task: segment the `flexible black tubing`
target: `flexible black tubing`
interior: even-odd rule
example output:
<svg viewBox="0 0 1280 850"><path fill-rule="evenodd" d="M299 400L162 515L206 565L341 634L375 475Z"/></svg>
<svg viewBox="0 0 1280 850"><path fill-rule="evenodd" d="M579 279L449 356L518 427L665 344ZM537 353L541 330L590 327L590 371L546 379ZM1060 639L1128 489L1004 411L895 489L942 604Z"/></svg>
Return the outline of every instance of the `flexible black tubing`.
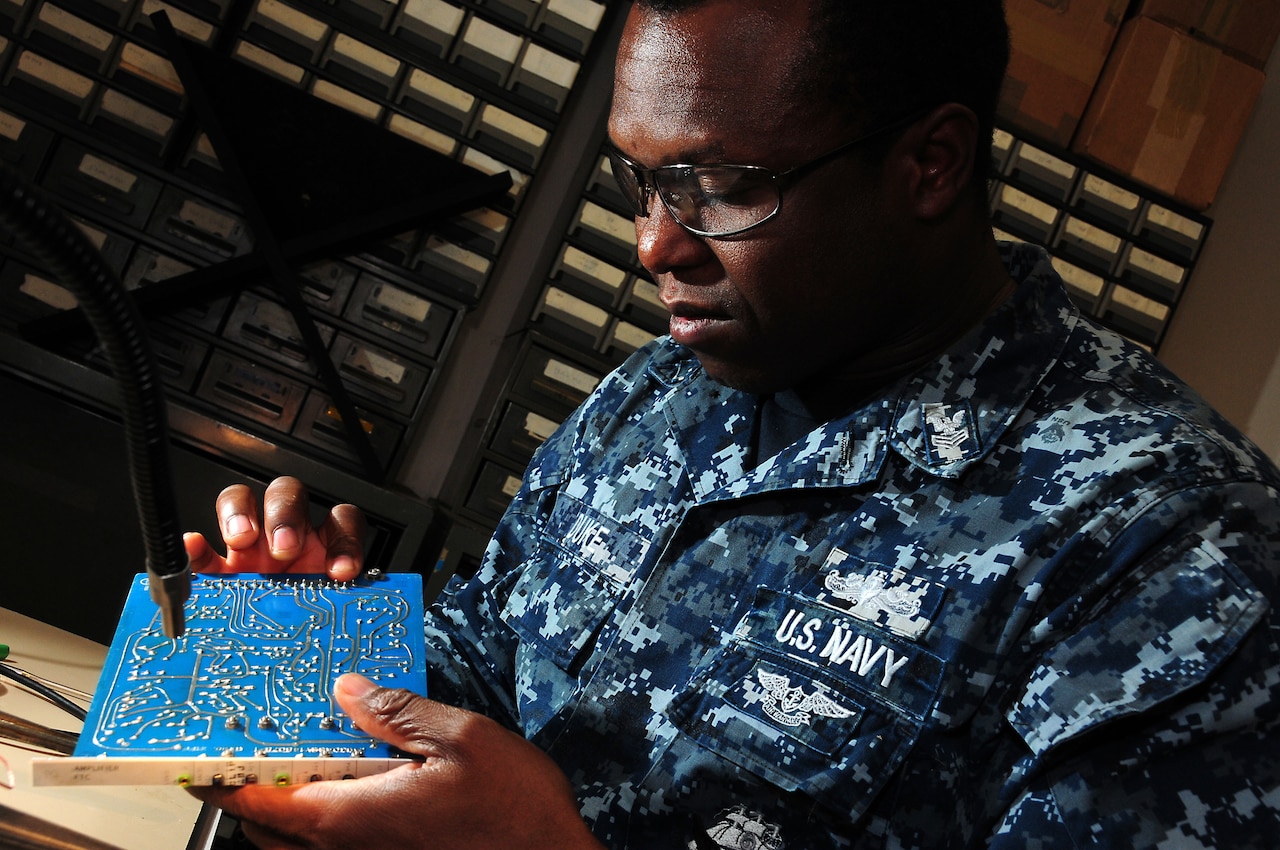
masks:
<svg viewBox="0 0 1280 850"><path fill-rule="evenodd" d="M6 165L0 168L0 223L14 234L76 298L101 345L118 388L128 456L130 479L143 536L148 571L164 577L187 570L168 451L168 421L158 363L137 309L122 284L84 234L39 189Z"/></svg>

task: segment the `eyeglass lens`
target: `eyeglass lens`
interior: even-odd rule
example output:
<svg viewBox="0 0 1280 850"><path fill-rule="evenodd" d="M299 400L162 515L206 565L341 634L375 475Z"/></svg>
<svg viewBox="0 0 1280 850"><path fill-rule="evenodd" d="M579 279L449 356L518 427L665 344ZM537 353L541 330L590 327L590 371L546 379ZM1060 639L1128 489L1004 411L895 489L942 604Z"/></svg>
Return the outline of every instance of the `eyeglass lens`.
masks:
<svg viewBox="0 0 1280 850"><path fill-rule="evenodd" d="M648 215L646 193L641 187L639 180L631 165L614 152L609 152L608 160L612 174L624 198L636 216L644 217Z"/></svg>
<svg viewBox="0 0 1280 850"><path fill-rule="evenodd" d="M769 218L779 208L780 196L771 171L751 166L669 166L645 171L646 185L635 167L614 152L609 157L611 169L623 195L637 216L648 216L649 194L656 193L675 218L687 228L702 235L729 235L754 226Z"/></svg>

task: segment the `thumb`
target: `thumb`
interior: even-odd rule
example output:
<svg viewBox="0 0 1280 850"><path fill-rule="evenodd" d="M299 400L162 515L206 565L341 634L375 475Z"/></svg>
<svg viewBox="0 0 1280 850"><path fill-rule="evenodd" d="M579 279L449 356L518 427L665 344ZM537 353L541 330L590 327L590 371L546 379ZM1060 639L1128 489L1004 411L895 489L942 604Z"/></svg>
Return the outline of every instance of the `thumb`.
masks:
<svg viewBox="0 0 1280 850"><path fill-rule="evenodd" d="M339 705L360 730L392 745L407 753L423 755L436 755L432 742L430 718L439 705L407 690L383 688L364 676L348 672L335 681L334 694Z"/></svg>

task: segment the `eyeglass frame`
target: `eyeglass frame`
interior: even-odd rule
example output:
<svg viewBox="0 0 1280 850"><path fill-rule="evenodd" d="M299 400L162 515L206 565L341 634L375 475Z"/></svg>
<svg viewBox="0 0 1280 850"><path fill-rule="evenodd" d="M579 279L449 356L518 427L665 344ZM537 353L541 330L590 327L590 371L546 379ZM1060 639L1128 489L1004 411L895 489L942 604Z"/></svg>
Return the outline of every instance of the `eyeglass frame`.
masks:
<svg viewBox="0 0 1280 850"><path fill-rule="evenodd" d="M885 124L808 161L781 172L762 166L721 163L676 163L650 168L642 168L611 143L607 145L606 155L609 160L611 172L627 205L636 217L647 218L650 214L649 199L656 195L678 225L694 235L705 238L727 238L740 235L761 226L774 218L781 212L785 190L809 173L851 151L859 145L908 126L927 114L927 108ZM660 172L681 169L693 170L703 168L733 168L767 175L777 195L777 202L773 210L758 221L744 227L728 231L702 231L682 221L679 212L660 190L655 175ZM633 175L639 194L633 202L614 169L615 163L624 166Z"/></svg>

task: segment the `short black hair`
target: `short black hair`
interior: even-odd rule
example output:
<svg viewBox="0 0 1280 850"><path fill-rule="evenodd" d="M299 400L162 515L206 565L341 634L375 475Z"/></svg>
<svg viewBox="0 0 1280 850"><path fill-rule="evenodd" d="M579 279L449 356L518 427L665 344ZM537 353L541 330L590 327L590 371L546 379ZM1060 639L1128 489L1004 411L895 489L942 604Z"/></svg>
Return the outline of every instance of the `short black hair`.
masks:
<svg viewBox="0 0 1280 850"><path fill-rule="evenodd" d="M825 98L861 131L885 125L946 103L959 103L971 109L978 118L980 132L974 178L984 184L990 175L991 141L999 95L1009 60L1009 36L1002 0L813 0L811 73L801 83L803 93ZM706 0L637 0L636 5L660 14L672 14L698 6Z"/></svg>

